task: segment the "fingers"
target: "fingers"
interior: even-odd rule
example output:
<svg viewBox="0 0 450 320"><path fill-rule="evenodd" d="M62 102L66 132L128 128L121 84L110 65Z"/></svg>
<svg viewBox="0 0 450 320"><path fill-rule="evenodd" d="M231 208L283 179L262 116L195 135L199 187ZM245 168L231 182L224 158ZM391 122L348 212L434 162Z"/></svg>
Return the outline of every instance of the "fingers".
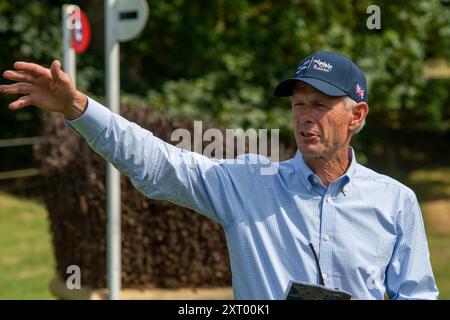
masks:
<svg viewBox="0 0 450 320"><path fill-rule="evenodd" d="M52 74L53 79L57 81L62 81L64 76L64 72L61 69L61 62L57 61L59 60L54 60L51 65L50 70Z"/></svg>
<svg viewBox="0 0 450 320"><path fill-rule="evenodd" d="M32 104L32 100L30 95L26 95L21 97L15 101L9 104L9 108L12 110L17 110L23 108Z"/></svg>
<svg viewBox="0 0 450 320"><path fill-rule="evenodd" d="M27 83L19 82L20 83L16 83L9 85L0 85L0 93L11 94L27 94L31 93L32 89L32 85Z"/></svg>
<svg viewBox="0 0 450 320"><path fill-rule="evenodd" d="M14 68L18 71L22 71L28 73L37 78L38 77L44 77L48 79L52 78L51 77L51 74L49 69L43 67L37 64L24 62L23 61L19 61L14 63Z"/></svg>
<svg viewBox="0 0 450 320"><path fill-rule="evenodd" d="M23 82L32 84L35 82L35 78L31 75L25 72L21 71L16 71L8 70L3 73L3 77L6 79L18 82Z"/></svg>

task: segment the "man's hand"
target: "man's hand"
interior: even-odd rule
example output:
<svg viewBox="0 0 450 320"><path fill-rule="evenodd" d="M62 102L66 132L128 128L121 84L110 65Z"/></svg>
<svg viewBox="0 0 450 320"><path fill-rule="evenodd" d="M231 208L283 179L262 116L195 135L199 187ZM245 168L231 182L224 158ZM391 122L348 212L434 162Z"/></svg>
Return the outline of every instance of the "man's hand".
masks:
<svg viewBox="0 0 450 320"><path fill-rule="evenodd" d="M55 59L52 64L50 69L45 68L37 64L24 62L18 62L14 63L14 70L8 70L3 73L4 78L17 82L9 85L0 85L0 93L21 95L18 99L8 105L11 110L17 110L30 105L33 105L45 111L62 113L70 120L76 119L82 115L85 110L87 102L87 96L78 91L69 76L61 70L61 63Z"/></svg>

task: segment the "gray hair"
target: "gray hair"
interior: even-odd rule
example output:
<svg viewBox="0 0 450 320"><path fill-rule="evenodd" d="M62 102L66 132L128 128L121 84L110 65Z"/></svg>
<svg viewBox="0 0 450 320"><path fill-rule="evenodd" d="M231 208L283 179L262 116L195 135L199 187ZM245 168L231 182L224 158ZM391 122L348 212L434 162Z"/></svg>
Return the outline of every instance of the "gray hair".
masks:
<svg viewBox="0 0 450 320"><path fill-rule="evenodd" d="M345 96L344 101L344 106L346 110L350 110L358 103L348 96ZM357 134L358 133L362 130L366 123L366 119L363 120L363 121L357 129L356 128L353 134Z"/></svg>

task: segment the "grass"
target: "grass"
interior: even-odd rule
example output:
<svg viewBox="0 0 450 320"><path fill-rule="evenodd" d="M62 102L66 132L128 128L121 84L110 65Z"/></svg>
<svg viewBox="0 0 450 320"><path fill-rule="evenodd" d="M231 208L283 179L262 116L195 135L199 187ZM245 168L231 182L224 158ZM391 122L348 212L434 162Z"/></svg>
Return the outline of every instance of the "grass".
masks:
<svg viewBox="0 0 450 320"><path fill-rule="evenodd" d="M0 299L50 299L54 298L49 290L50 281L55 275L54 260L49 229L49 223L45 206L36 201L22 199L0 192Z"/></svg>
<svg viewBox="0 0 450 320"><path fill-rule="evenodd" d="M431 254L431 259L433 267L433 271L440 294L439 299L444 300L450 300L450 235L438 235L432 234L428 236L428 240L430 248Z"/></svg>
<svg viewBox="0 0 450 320"><path fill-rule="evenodd" d="M51 243L51 236L49 230L49 223L45 207L41 202L18 198L8 194L0 193L0 299L54 299L49 290L49 282L55 275L55 263ZM440 293L440 299L450 299L450 168L437 168L432 170L423 170L412 172L408 177L406 184L416 191L420 202L424 218L434 273Z"/></svg>

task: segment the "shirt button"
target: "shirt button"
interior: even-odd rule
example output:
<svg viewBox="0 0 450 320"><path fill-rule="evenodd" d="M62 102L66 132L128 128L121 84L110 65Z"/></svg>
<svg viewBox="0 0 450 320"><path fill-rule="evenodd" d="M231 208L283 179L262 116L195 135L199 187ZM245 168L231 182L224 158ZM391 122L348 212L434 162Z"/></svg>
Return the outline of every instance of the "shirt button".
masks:
<svg viewBox="0 0 450 320"><path fill-rule="evenodd" d="M330 236L328 235L324 235L323 239L326 241L330 240Z"/></svg>
<svg viewBox="0 0 450 320"><path fill-rule="evenodd" d="M323 278L325 281L328 277L328 275L327 274L323 274Z"/></svg>
<svg viewBox="0 0 450 320"><path fill-rule="evenodd" d="M328 197L326 200L327 203L332 203L332 201L333 201L331 197Z"/></svg>

